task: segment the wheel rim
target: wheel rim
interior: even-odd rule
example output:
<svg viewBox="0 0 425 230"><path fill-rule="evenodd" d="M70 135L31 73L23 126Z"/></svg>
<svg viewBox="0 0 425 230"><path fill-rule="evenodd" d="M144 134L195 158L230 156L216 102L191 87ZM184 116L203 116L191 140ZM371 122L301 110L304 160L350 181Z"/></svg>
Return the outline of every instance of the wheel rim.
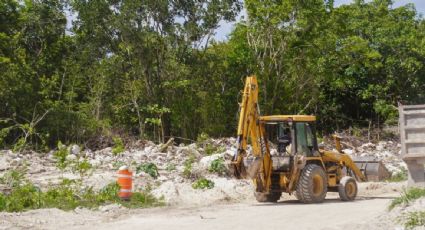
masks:
<svg viewBox="0 0 425 230"><path fill-rule="evenodd" d="M323 187L323 178L318 174L316 175L314 175L313 180L313 192L314 196L320 196L322 193L324 188Z"/></svg>
<svg viewBox="0 0 425 230"><path fill-rule="evenodd" d="M345 187L346 189L345 188L346 192L346 195L351 198L352 197L355 195L355 185L352 183L347 183Z"/></svg>

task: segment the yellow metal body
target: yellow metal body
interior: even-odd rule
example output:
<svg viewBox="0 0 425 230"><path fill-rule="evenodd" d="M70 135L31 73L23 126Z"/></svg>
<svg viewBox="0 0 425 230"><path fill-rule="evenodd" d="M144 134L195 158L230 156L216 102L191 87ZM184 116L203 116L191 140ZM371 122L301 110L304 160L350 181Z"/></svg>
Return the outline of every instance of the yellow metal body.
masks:
<svg viewBox="0 0 425 230"><path fill-rule="evenodd" d="M338 186L339 182L347 171L352 171L357 180L364 181L365 177L349 156L342 153L321 150L317 149L314 156L305 156L294 151L291 156L294 160L290 165L290 169L284 172L273 170L273 162L265 132L265 124L270 124L282 122L291 123L304 122L302 123L314 124L316 120L316 116L300 115L282 115L260 116L258 104L258 83L255 76L246 77L245 85L242 96L237 134L237 152L234 157L232 162L234 173L237 178L251 178L255 184L257 192L268 193L277 188L279 192L285 192L290 193L294 192L303 167L307 164L316 164L322 167L327 175L328 188L332 188ZM248 140L252 146L252 152L249 157L247 152ZM322 178L314 178L314 183L320 185ZM250 159L251 165L245 165L244 161ZM296 146L293 141L292 146Z"/></svg>

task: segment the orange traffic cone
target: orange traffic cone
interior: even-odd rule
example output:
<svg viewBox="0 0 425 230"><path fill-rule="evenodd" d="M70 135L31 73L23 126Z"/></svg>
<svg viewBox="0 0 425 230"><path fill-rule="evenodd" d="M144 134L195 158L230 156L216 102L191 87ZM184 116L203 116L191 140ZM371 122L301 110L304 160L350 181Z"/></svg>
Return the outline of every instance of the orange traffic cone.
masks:
<svg viewBox="0 0 425 230"><path fill-rule="evenodd" d="M119 169L118 174L118 178L117 183L119 184L120 188L118 195L122 200L129 200L132 194L132 172L129 171L127 166L121 166Z"/></svg>

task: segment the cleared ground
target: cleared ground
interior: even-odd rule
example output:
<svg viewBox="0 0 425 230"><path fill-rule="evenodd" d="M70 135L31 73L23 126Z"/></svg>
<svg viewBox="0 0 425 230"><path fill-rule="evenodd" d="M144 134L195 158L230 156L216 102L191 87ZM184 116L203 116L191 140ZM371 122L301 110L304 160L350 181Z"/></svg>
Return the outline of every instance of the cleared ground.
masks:
<svg viewBox="0 0 425 230"><path fill-rule="evenodd" d="M276 204L268 203L262 204L254 203L249 203L226 205L218 205L209 207L180 209L145 210L141 213L132 215L122 220L101 224L94 227L96 229L155 229L159 230L166 229L183 229L187 230L196 229L210 230L223 229L241 230L254 229L358 229L363 226L370 226L374 229L379 228L379 223L375 222L377 218L386 212L385 210L392 197L390 193L383 196L373 197L359 197L359 199L353 202L343 202L336 198L328 198L323 204L314 204L308 205L302 204L295 200L287 200L279 202ZM85 226L86 229L93 229L93 226Z"/></svg>
<svg viewBox="0 0 425 230"><path fill-rule="evenodd" d="M387 212L387 208L392 199L399 196L406 183L379 183L370 182L359 184L359 194L356 200L352 202L341 202L336 193L329 193L324 203L318 204L303 204L297 201L294 196L284 195L278 203L258 203L253 199L248 199L237 203L226 201L200 206L183 206L185 205L145 209L126 209L115 205L103 206L99 210L79 209L68 212L56 209L48 209L34 210L21 213L0 213L0 229L126 229L152 229L159 230L182 229L188 230L229 229L234 230L241 229L245 230L254 229L342 229L346 230L363 229L393 229L397 226L391 221L395 218Z"/></svg>

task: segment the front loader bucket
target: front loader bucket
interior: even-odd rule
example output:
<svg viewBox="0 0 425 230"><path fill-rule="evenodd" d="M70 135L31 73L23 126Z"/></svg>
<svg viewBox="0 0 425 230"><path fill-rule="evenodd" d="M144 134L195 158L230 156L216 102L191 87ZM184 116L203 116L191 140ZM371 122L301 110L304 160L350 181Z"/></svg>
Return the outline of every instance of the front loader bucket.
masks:
<svg viewBox="0 0 425 230"><path fill-rule="evenodd" d="M382 162L383 161L379 161L372 157L353 157L353 161L362 172L366 178L367 181L382 181L389 178L391 174Z"/></svg>

